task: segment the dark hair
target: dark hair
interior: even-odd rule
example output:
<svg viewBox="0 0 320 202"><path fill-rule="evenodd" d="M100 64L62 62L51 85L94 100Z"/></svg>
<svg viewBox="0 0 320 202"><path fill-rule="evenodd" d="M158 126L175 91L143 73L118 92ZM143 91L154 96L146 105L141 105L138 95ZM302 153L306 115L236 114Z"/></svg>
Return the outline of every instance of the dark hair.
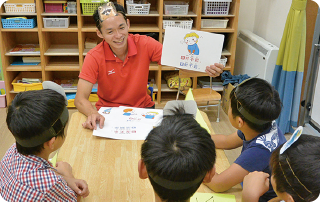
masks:
<svg viewBox="0 0 320 202"><path fill-rule="evenodd" d="M126 13L125 9L122 5L117 3L118 2L113 2L117 12L122 14L126 22L127 18L126 16L125 12ZM95 23L96 21L96 26L101 33L101 23L98 12L98 6L94 12L93 16Z"/></svg>
<svg viewBox="0 0 320 202"><path fill-rule="evenodd" d="M230 94L231 105L232 113L233 117L239 116L247 123L250 128L258 132L262 132L267 129L270 128L273 120L277 119L280 114L282 105L280 100L279 93L275 90L273 86L266 81L262 79L257 78L253 78L233 89ZM269 121L269 122L261 125L255 124L250 121L243 116L238 110L237 105L240 105L241 102L241 106L251 115L256 118L260 120ZM235 91L237 88L236 95L235 97Z"/></svg>
<svg viewBox="0 0 320 202"><path fill-rule="evenodd" d="M196 191L201 184L207 172L213 168L216 156L214 143L209 133L196 122L192 115L184 113L183 109L176 110L175 115L169 115L164 117L160 125L152 130L148 135L141 148L141 157L145 164L149 177L149 178L154 190L162 200L169 202L174 201L178 201L180 202L188 200ZM200 177L202 177L201 181L189 188L181 190L174 190L165 188L155 182L150 175L152 176L157 175L163 179L175 182L185 182L194 180Z"/></svg>
<svg viewBox="0 0 320 202"><path fill-rule="evenodd" d="M293 198L295 202L314 201L318 196L320 192L320 147L320 137L317 137L309 135L301 135L301 137L287 149L284 153L279 156L279 152L282 146L279 147L272 153L270 161L270 166L276 185L276 191L281 193L286 192L290 194ZM308 190L312 192L312 194L309 193ZM307 188L306 190L304 186ZM303 199L299 198L302 197Z"/></svg>
<svg viewBox="0 0 320 202"><path fill-rule="evenodd" d="M23 140L24 139L29 139L35 136L39 136L45 131L49 129L55 121L59 118L63 111L65 107L65 101L64 97L60 94L53 90L47 89L42 90L34 91L28 91L17 94L12 102L9 106L6 121L7 125L13 136ZM24 147L20 145L16 141L16 146L19 153L26 155L34 154L38 154L44 149L43 144L33 147ZM56 135L58 136L64 137L64 130L60 130L62 131Z"/></svg>

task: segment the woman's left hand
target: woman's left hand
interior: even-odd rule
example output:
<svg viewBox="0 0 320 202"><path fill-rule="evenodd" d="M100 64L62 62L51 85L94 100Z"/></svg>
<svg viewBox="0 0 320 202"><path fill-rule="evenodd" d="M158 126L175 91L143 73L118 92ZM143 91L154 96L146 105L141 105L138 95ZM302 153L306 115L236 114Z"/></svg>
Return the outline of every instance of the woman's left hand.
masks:
<svg viewBox="0 0 320 202"><path fill-rule="evenodd" d="M224 67L223 65L219 63L215 63L214 65L207 66L205 71L210 75L208 76L215 77L216 77L220 75L223 71Z"/></svg>

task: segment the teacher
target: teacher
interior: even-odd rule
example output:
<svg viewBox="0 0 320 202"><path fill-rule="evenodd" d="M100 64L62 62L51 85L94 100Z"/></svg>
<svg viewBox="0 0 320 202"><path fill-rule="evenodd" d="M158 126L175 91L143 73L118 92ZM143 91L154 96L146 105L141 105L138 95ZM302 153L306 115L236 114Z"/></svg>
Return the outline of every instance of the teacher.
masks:
<svg viewBox="0 0 320 202"><path fill-rule="evenodd" d="M127 106L145 108L154 108L155 104L147 93L147 86L150 62L157 62L160 66L162 50L162 44L151 37L135 34L129 34L130 21L126 17L124 7L116 3L110 2L99 7L93 15L97 29L97 35L104 40L87 53L82 69L80 73L77 91L75 99L75 105L79 111L87 116L87 120L81 125L85 128L92 129L97 129L97 122L99 123L99 127L103 128L105 118L97 112L102 107L110 107ZM223 71L223 65L218 63L206 67L206 71L209 76L215 77L220 75ZM99 98L95 109L88 99L95 83L98 83L98 89L97 94Z"/></svg>

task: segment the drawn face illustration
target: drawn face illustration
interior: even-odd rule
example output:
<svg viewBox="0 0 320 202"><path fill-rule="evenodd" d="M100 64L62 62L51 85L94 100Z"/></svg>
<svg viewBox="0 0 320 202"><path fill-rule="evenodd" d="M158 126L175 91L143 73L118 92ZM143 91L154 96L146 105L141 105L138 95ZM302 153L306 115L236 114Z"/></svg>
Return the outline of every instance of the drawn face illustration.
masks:
<svg viewBox="0 0 320 202"><path fill-rule="evenodd" d="M188 37L185 39L185 43L188 45L192 45L196 43L197 43L197 38L195 37Z"/></svg>

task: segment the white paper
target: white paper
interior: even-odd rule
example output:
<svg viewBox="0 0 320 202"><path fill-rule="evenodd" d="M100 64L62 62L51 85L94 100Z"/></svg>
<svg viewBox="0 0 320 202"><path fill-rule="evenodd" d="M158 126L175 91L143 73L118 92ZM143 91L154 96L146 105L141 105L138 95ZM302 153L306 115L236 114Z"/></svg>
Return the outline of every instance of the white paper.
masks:
<svg viewBox="0 0 320 202"><path fill-rule="evenodd" d="M115 139L132 140L145 140L150 131L161 122L163 115L163 110L155 109L151 109L128 107L117 107L113 108L107 107L102 107L99 111L105 118L104 126L101 130L97 125L97 130L93 130L93 135L103 137Z"/></svg>
<svg viewBox="0 0 320 202"><path fill-rule="evenodd" d="M207 32L192 30L188 30L180 28L174 27L166 27L165 34L162 52L161 64L164 65L176 67L178 68L196 71L205 72L206 67L220 62L224 39L224 34L216 34Z"/></svg>

